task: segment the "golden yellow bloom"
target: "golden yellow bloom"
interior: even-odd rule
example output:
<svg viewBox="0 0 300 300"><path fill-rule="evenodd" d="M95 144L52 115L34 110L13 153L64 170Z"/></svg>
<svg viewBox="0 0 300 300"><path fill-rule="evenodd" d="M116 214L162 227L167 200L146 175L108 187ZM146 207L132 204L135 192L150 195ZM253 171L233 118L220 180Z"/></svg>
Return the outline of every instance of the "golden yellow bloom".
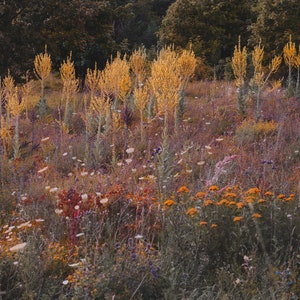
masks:
<svg viewBox="0 0 300 300"><path fill-rule="evenodd" d="M209 187L209 190L212 191L218 191L219 189L219 187L215 185L213 185Z"/></svg>
<svg viewBox="0 0 300 300"><path fill-rule="evenodd" d="M257 213L253 213L252 216L254 218L260 218L263 216L261 214Z"/></svg>
<svg viewBox="0 0 300 300"><path fill-rule="evenodd" d="M212 204L214 204L212 200L208 199L204 201L204 206L214 205Z"/></svg>
<svg viewBox="0 0 300 300"><path fill-rule="evenodd" d="M211 225L211 228L215 228L219 226L218 225L214 223Z"/></svg>
<svg viewBox="0 0 300 300"><path fill-rule="evenodd" d="M188 193L191 191L186 187L188 186L182 186L178 189L177 193Z"/></svg>
<svg viewBox="0 0 300 300"><path fill-rule="evenodd" d="M176 204L176 202L170 199L169 199L165 201L164 204L164 205L169 207L175 204Z"/></svg>
<svg viewBox="0 0 300 300"><path fill-rule="evenodd" d="M241 216L237 216L233 218L233 222L238 222L244 218Z"/></svg>
<svg viewBox="0 0 300 300"><path fill-rule="evenodd" d="M196 193L195 197L200 198L204 198L206 194L205 192L201 191L200 191Z"/></svg>
<svg viewBox="0 0 300 300"><path fill-rule="evenodd" d="M244 193L247 194L259 194L260 193L260 189L259 189L256 187L252 188L251 188Z"/></svg>
<svg viewBox="0 0 300 300"><path fill-rule="evenodd" d="M206 221L200 221L199 224L200 226L204 226L208 224Z"/></svg>
<svg viewBox="0 0 300 300"><path fill-rule="evenodd" d="M197 208L191 208L187 210L186 214L190 216L194 216L198 211Z"/></svg>

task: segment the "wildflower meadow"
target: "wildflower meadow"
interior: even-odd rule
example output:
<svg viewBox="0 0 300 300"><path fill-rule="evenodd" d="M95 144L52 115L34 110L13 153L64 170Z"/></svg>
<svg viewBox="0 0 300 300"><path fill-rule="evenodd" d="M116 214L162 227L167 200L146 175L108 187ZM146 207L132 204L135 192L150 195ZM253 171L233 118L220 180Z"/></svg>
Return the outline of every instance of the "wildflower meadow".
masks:
<svg viewBox="0 0 300 300"><path fill-rule="evenodd" d="M116 53L101 70L97 65L87 70L84 81L77 77L71 52L62 62L58 72L53 72L51 56L46 47L34 60L35 78L24 77L24 81L18 84L9 72L1 79L0 94L1 103L0 120L0 299L199 299L300 299L300 135L299 54L291 36L282 53L265 62L263 45L258 45L252 50L242 46L240 39L232 51L231 80L196 80L194 75L202 64L191 49L180 51L171 46L160 49L151 60L143 47L130 54Z"/></svg>

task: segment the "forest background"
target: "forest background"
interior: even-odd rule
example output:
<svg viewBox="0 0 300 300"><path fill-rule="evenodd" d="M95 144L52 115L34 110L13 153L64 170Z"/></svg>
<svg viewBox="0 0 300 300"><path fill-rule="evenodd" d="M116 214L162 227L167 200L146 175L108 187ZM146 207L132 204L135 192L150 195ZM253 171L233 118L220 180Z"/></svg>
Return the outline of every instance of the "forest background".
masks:
<svg viewBox="0 0 300 300"><path fill-rule="evenodd" d="M291 34L295 43L299 45L300 37L300 6L298 0L268 0L258 1L236 0L217 1L203 0L179 0L175 1L165 0L107 1L65 0L57 1L31 0L0 1L0 76L4 76L9 68L12 76L21 80L27 70L33 73L32 62L37 54L43 51L46 43L54 66L58 70L61 62L72 52L72 56L78 76L83 78L87 68L94 68L95 61L101 69L109 58L117 52L127 53L143 45L154 57L157 47L173 43L176 48L186 48L191 42L196 56L201 57L205 64L213 70L218 77L230 76L229 63L232 51L237 42L238 36L241 35L243 45L251 47L261 42L265 49L266 59L280 53ZM201 77L209 74L200 74Z"/></svg>

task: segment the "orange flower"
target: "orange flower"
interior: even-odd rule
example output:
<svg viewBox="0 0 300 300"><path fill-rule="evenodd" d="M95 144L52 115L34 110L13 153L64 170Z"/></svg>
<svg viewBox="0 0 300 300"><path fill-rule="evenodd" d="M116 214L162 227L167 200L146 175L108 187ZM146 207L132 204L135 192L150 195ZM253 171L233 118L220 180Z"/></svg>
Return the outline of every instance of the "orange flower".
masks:
<svg viewBox="0 0 300 300"><path fill-rule="evenodd" d="M252 216L254 218L260 218L263 216L261 214L257 213L253 213Z"/></svg>
<svg viewBox="0 0 300 300"><path fill-rule="evenodd" d="M241 216L237 216L233 218L233 222L238 222L244 218Z"/></svg>
<svg viewBox="0 0 300 300"><path fill-rule="evenodd" d="M219 189L219 187L215 185L213 185L209 187L209 190L212 191L218 191Z"/></svg>
<svg viewBox="0 0 300 300"><path fill-rule="evenodd" d="M200 226L204 226L208 224L206 221L200 221L199 224Z"/></svg>
<svg viewBox="0 0 300 300"><path fill-rule="evenodd" d="M284 199L285 197L285 195L283 194L279 194L277 197L277 199Z"/></svg>
<svg viewBox="0 0 300 300"><path fill-rule="evenodd" d="M226 199L223 199L217 202L217 206L228 205L229 203L230 202Z"/></svg>
<svg viewBox="0 0 300 300"><path fill-rule="evenodd" d="M211 228L215 228L219 226L218 225L214 223L211 225Z"/></svg>
<svg viewBox="0 0 300 300"><path fill-rule="evenodd" d="M200 198L204 198L206 194L205 192L201 191L200 191L196 193L195 197Z"/></svg>
<svg viewBox="0 0 300 300"><path fill-rule="evenodd" d="M187 210L186 214L190 216L194 216L198 211L197 208L191 208Z"/></svg>
<svg viewBox="0 0 300 300"><path fill-rule="evenodd" d="M178 190L177 193L188 193L191 191L186 187L188 186L183 186L185 185L181 186Z"/></svg>
<svg viewBox="0 0 300 300"><path fill-rule="evenodd" d="M258 203L263 203L268 201L266 200L261 198L261 199L258 200Z"/></svg>
<svg viewBox="0 0 300 300"><path fill-rule="evenodd" d="M214 205L212 204L214 204L212 200L208 199L204 201L204 206Z"/></svg>
<svg viewBox="0 0 300 300"><path fill-rule="evenodd" d="M164 204L165 206L169 207L175 204L176 204L176 202L170 199L169 199L165 201Z"/></svg>
<svg viewBox="0 0 300 300"><path fill-rule="evenodd" d="M239 202L237 203L236 204L237 208L239 209L243 208L245 204L243 202Z"/></svg>
<svg viewBox="0 0 300 300"><path fill-rule="evenodd" d="M232 192L226 192L224 195L224 197L229 198L237 198L237 194Z"/></svg>
<svg viewBox="0 0 300 300"><path fill-rule="evenodd" d="M254 198L250 196L247 196L249 197L245 197L247 198L245 199L247 203L253 203L254 202Z"/></svg>
<svg viewBox="0 0 300 300"><path fill-rule="evenodd" d="M235 201L230 201L228 205L231 206L235 205L234 206L237 204L236 203Z"/></svg>
<svg viewBox="0 0 300 300"><path fill-rule="evenodd" d="M274 196L274 193L270 191L267 191L263 194L266 196Z"/></svg>
<svg viewBox="0 0 300 300"><path fill-rule="evenodd" d="M250 195L255 194L259 194L260 193L260 189L259 189L256 187L252 188L251 188L244 193L248 194L252 194Z"/></svg>

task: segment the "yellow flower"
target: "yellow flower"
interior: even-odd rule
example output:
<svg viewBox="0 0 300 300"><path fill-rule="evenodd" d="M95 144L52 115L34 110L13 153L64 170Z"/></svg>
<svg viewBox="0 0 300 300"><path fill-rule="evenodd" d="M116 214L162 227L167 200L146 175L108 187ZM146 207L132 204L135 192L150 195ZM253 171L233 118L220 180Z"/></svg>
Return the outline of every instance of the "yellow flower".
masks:
<svg viewBox="0 0 300 300"><path fill-rule="evenodd" d="M184 185L182 186L178 189L177 193L188 193L191 191L187 188L188 187Z"/></svg>
<svg viewBox="0 0 300 300"><path fill-rule="evenodd" d="M213 185L209 187L209 190L212 191L218 191L219 189L219 187L215 185Z"/></svg>
<svg viewBox="0 0 300 300"><path fill-rule="evenodd" d="M254 198L250 196L247 196L249 197L245 197L247 198L245 199L247 203L253 203L254 202Z"/></svg>
<svg viewBox="0 0 300 300"><path fill-rule="evenodd" d="M175 204L176 204L176 202L170 199L169 199L165 201L164 204L165 206L169 207Z"/></svg>
<svg viewBox="0 0 300 300"><path fill-rule="evenodd" d="M206 221L200 221L199 224L200 226L204 226L208 224Z"/></svg>
<svg viewBox="0 0 300 300"><path fill-rule="evenodd" d="M190 216L194 216L198 211L197 208L191 208L187 210L186 214Z"/></svg>
<svg viewBox="0 0 300 300"><path fill-rule="evenodd" d="M231 206L236 205L236 202L234 201L230 201L228 205Z"/></svg>
<svg viewBox="0 0 300 300"><path fill-rule="evenodd" d="M260 193L260 189L259 189L256 187L252 188L251 188L244 193L248 194L252 194L250 195L255 194L259 194Z"/></svg>
<svg viewBox="0 0 300 300"><path fill-rule="evenodd" d="M237 216L233 218L233 222L238 222L244 218L241 216Z"/></svg>
<svg viewBox="0 0 300 300"><path fill-rule="evenodd" d="M257 213L253 213L252 216L254 218L260 218L263 216L261 214Z"/></svg>
<svg viewBox="0 0 300 300"><path fill-rule="evenodd" d="M205 192L201 191L200 191L196 193L195 197L200 198L204 198L206 194Z"/></svg>
<svg viewBox="0 0 300 300"><path fill-rule="evenodd" d="M208 199L204 201L204 206L214 205L212 204L214 204L212 200Z"/></svg>
<svg viewBox="0 0 300 300"><path fill-rule="evenodd" d="M218 225L214 223L211 225L211 228L215 228L219 226Z"/></svg>
<svg viewBox="0 0 300 300"><path fill-rule="evenodd" d="M283 194L279 194L277 197L277 199L284 199L285 197L285 195Z"/></svg>

